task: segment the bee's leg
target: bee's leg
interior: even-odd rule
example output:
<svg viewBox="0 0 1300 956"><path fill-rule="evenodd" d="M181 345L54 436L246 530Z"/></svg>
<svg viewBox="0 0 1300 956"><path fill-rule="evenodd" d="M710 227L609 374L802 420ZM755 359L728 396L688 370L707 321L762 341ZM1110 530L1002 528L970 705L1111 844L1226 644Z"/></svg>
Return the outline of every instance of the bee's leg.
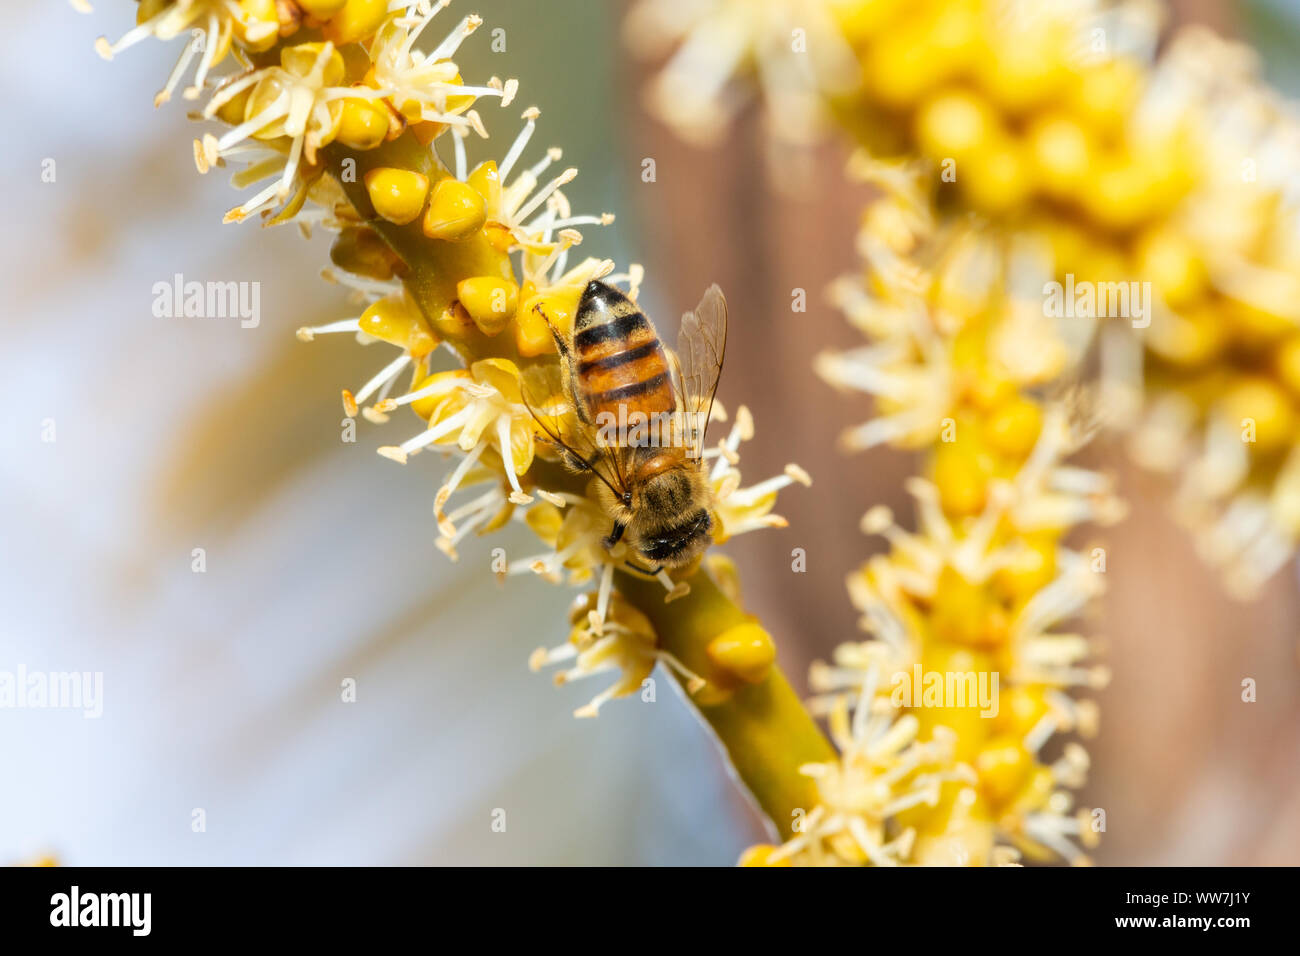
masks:
<svg viewBox="0 0 1300 956"><path fill-rule="evenodd" d="M570 349L568 344L539 303L533 306L533 311L543 319L555 342L559 354L563 364L567 364L571 359Z"/></svg>
<svg viewBox="0 0 1300 956"><path fill-rule="evenodd" d="M603 541L604 547L608 550L613 548L623 536L626 526L622 523L616 521L610 534Z"/></svg>
<svg viewBox="0 0 1300 956"><path fill-rule="evenodd" d="M590 470L588 463L566 448L561 450L561 454L565 465L572 471L578 473L583 473Z"/></svg>
<svg viewBox="0 0 1300 956"><path fill-rule="evenodd" d="M588 425L592 424L585 402L581 400L573 372L574 363L572 351L569 344L554 324L539 302L532 310L543 319L554 340L560 359L560 365L564 387L568 393L575 413L579 420Z"/></svg>
<svg viewBox="0 0 1300 956"><path fill-rule="evenodd" d="M549 437L537 436L536 441L543 443L553 448L560 458L562 463L570 472L583 473L590 471L589 464L563 444Z"/></svg>

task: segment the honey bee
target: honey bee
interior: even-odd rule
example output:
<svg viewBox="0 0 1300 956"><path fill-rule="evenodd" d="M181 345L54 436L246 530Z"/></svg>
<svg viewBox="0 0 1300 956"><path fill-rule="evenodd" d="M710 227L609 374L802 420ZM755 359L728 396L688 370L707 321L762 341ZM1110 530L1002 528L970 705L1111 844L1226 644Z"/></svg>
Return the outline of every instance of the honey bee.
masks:
<svg viewBox="0 0 1300 956"><path fill-rule="evenodd" d="M693 563L711 543L713 497L702 455L704 437L724 359L727 322L726 302L717 284L708 288L696 309L683 317L675 353L665 350L652 322L622 291L594 279L584 288L569 336L561 333L547 319L560 354L563 385L572 404L576 425L564 434L557 419L548 422L534 410L534 416L573 470L592 473L595 497L613 524L604 546L611 548L622 538L656 572Z"/></svg>

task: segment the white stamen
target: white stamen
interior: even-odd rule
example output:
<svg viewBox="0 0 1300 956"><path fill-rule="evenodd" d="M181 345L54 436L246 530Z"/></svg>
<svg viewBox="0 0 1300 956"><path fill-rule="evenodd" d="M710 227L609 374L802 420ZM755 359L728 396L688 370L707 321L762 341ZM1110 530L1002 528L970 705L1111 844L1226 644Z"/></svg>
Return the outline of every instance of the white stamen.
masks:
<svg viewBox="0 0 1300 956"><path fill-rule="evenodd" d="M349 332L357 332L360 328L360 321L358 317L314 327L307 326L301 327L296 331L296 336L300 341L309 342L313 340L316 335Z"/></svg>

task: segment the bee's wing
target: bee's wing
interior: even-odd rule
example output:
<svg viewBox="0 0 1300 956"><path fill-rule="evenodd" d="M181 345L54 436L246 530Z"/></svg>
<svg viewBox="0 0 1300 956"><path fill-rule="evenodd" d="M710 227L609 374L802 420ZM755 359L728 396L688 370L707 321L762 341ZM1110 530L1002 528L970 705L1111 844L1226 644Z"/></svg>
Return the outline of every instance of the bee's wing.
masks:
<svg viewBox="0 0 1300 956"><path fill-rule="evenodd" d="M547 441L556 446L576 469L590 472L606 485L621 500L624 496L626 485L617 457L610 449L598 443L592 429L580 421L570 401L561 398L564 389L558 387L559 374L548 374L535 367L525 374L521 394L525 405Z"/></svg>
<svg viewBox="0 0 1300 956"><path fill-rule="evenodd" d="M702 452L714 398L723 365L727 332L727 305L720 287L714 283L705 293L696 309L683 315L679 331L676 350L679 406L697 438L695 449L697 455Z"/></svg>

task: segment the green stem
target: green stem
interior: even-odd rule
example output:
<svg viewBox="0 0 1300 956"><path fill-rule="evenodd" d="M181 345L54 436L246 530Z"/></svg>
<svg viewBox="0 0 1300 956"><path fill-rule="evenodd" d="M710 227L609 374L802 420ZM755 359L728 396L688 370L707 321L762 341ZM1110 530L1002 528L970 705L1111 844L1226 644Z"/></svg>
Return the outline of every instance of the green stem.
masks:
<svg viewBox="0 0 1300 956"><path fill-rule="evenodd" d="M658 582L620 573L617 586L625 598L650 619L656 629L660 648L674 655L687 668L709 681L711 686L691 697L701 716L708 722L728 756L736 774L786 839L793 835L792 823L819 802L813 782L798 771L803 763L834 761L835 752L779 668L772 664L758 683L737 682L717 666L707 651L711 642L722 633L755 620L724 595L707 572L700 570L686 580L691 590L687 596L665 604L663 588ZM730 684L730 692L715 693Z"/></svg>

